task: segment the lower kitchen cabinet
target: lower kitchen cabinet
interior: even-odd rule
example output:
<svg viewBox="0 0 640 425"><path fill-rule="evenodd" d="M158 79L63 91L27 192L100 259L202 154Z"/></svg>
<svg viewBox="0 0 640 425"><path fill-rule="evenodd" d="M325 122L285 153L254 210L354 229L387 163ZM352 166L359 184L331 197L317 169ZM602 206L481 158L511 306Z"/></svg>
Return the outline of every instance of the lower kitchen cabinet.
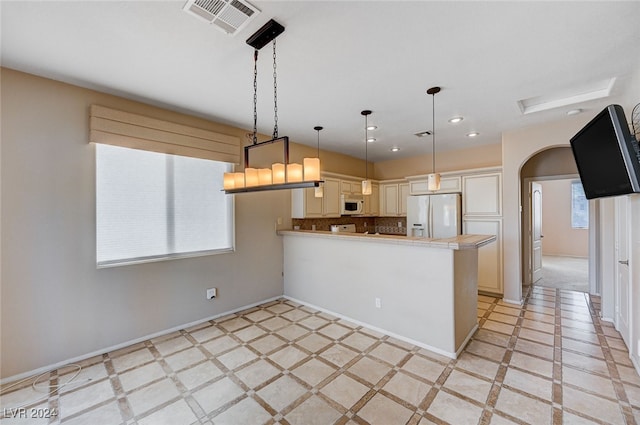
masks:
<svg viewBox="0 0 640 425"><path fill-rule="evenodd" d="M465 218L463 221L463 230L464 234L475 234L496 235L496 241L488 244L478 249L478 291L498 295L503 295L502 234L502 218Z"/></svg>
<svg viewBox="0 0 640 425"><path fill-rule="evenodd" d="M295 189L291 189L292 213L292 218L311 218L334 217L340 217L340 197L341 193L340 186L340 180L331 178L323 178L324 182L323 193L323 198L315 198L315 188Z"/></svg>

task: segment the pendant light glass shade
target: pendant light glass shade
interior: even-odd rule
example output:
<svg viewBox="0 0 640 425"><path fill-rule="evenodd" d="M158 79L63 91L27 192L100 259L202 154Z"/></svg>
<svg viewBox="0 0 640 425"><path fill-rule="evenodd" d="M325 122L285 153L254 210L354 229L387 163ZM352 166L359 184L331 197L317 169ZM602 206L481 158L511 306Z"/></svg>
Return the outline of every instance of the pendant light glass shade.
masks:
<svg viewBox="0 0 640 425"><path fill-rule="evenodd" d="M371 180L363 180L362 183L362 194L365 195L371 195L372 193L372 185Z"/></svg>
<svg viewBox="0 0 640 425"><path fill-rule="evenodd" d="M428 175L428 190L432 191L436 191L440 189L440 174L438 173L433 173Z"/></svg>
<svg viewBox="0 0 640 425"><path fill-rule="evenodd" d="M314 129L317 133L317 158L315 158L317 161L317 178L314 180L320 180L320 131L324 128L321 126L315 126ZM324 194L323 187L323 183L321 183L314 188L314 198L323 198ZM305 180L306 178L306 168L307 166L305 162Z"/></svg>
<svg viewBox="0 0 640 425"><path fill-rule="evenodd" d="M245 174L241 172L232 173L234 174L234 189L243 188L245 187Z"/></svg>
<svg viewBox="0 0 640 425"><path fill-rule="evenodd" d="M320 180L320 158L303 158L304 178L305 181L309 181Z"/></svg>
<svg viewBox="0 0 640 425"><path fill-rule="evenodd" d="M287 164L287 182L303 182L303 165L296 163Z"/></svg>
<svg viewBox="0 0 640 425"><path fill-rule="evenodd" d="M234 189L235 187L235 177L234 173L224 173L223 180L223 189L225 190Z"/></svg>
<svg viewBox="0 0 640 425"><path fill-rule="evenodd" d="M285 182L285 164L281 163L273 163L272 166L272 180L273 184L284 184Z"/></svg>
<svg viewBox="0 0 640 425"><path fill-rule="evenodd" d="M259 185L258 170L259 169L253 168L246 168L245 171L245 187L250 187L257 186Z"/></svg>
<svg viewBox="0 0 640 425"><path fill-rule="evenodd" d="M268 185L272 184L272 170L268 168L262 168L258 170L258 176L259 184L262 185Z"/></svg>

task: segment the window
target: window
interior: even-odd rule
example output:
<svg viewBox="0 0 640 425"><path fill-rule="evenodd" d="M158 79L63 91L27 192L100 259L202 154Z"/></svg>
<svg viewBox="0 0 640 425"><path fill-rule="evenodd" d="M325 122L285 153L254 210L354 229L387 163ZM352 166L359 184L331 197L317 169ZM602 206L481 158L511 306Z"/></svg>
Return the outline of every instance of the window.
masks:
<svg viewBox="0 0 640 425"><path fill-rule="evenodd" d="M232 164L223 162L165 154L101 144L96 144L96 187L97 263L99 267L233 251L233 198L222 191L223 173L232 171Z"/></svg>
<svg viewBox="0 0 640 425"><path fill-rule="evenodd" d="M571 181L571 226L575 229L588 229L589 215L588 200L586 199L583 187L580 181Z"/></svg>

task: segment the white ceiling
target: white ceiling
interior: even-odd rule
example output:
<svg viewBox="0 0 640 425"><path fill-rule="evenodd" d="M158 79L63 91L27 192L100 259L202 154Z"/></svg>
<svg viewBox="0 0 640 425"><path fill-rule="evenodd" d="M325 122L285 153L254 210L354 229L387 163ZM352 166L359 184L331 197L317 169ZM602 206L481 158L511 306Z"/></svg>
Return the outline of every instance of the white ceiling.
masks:
<svg viewBox="0 0 640 425"><path fill-rule="evenodd" d="M640 101L640 1L563 2L301 1L251 1L262 12L240 33L232 37L184 12L181 1L62 1L1 1L1 60L3 66L185 112L248 129L253 127L253 50L244 41L272 17L287 28L277 39L279 134L295 141L316 146L315 125L322 125L321 148L364 158L364 120L359 111L371 108L370 122L380 128L369 134L378 140L368 145L369 159L375 161L431 153L431 138L418 138L413 134L432 128L432 99L425 90L434 85L443 89L435 98L437 150L500 143L502 131L564 119L569 109L582 108L591 117L609 103L621 103L627 110ZM270 44L260 51L258 78L258 131L271 135L273 124L272 50ZM576 95L604 86L613 78L610 96L523 115L517 101L533 98L529 103ZM448 118L458 115L465 117L461 124L448 124ZM473 140L464 135L472 130L481 134ZM398 153L389 152L392 145L402 148Z"/></svg>

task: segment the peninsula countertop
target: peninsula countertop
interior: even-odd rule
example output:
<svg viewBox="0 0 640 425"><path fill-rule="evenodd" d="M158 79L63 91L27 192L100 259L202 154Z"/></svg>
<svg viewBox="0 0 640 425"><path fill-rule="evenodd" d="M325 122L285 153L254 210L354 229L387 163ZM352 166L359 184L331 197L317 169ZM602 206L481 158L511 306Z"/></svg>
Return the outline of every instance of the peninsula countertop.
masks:
<svg viewBox="0 0 640 425"><path fill-rule="evenodd" d="M374 234L323 231L303 230L280 230L277 234L285 236L295 236L325 238L352 240L359 240L369 242L392 244L410 245L437 248L459 250L472 249L476 249L492 242L496 241L496 235L482 235L472 234L460 235L450 238L436 239L396 235Z"/></svg>

